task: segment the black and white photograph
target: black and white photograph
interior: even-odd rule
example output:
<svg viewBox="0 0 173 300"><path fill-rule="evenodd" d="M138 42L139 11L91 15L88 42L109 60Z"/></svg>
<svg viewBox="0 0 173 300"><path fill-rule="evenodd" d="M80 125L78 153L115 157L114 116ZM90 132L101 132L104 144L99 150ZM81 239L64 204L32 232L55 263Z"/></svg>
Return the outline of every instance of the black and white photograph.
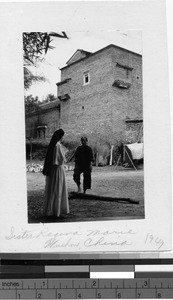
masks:
<svg viewBox="0 0 173 300"><path fill-rule="evenodd" d="M67 32L63 31L55 32L23 32L25 116L28 208L28 223L47 222L66 222L129 219L138 219L145 218L144 183L144 150L143 127L142 43L142 30L131 30L123 31L115 29L107 31Z"/></svg>
<svg viewBox="0 0 173 300"><path fill-rule="evenodd" d="M81 253L110 253L125 254L146 253L149 257L158 253L171 250L172 243L171 174L171 144L169 88L166 17L166 9L164 1L126 1L45 1L5 3L0 3L1 44L0 48L1 70L1 82L0 138L1 142L0 169L1 174L0 247L0 252L9 253Z"/></svg>

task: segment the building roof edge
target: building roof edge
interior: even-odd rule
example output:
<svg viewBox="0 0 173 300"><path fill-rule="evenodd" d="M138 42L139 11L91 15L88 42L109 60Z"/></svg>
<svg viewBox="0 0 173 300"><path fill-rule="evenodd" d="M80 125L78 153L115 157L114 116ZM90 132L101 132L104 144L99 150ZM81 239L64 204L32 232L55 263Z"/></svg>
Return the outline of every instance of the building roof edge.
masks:
<svg viewBox="0 0 173 300"><path fill-rule="evenodd" d="M60 70L62 70L66 68L70 67L70 66L75 64L86 59L99 53L100 52L104 51L109 48L111 47L121 49L128 52L132 53L138 56L141 56L142 58L142 54L138 53L122 47L112 44L108 44L110 45L103 47L105 48L100 49L95 52L91 53L89 56L82 58L79 60L74 62L69 65L63 66L65 67L60 68ZM86 50L85 52L87 52Z"/></svg>

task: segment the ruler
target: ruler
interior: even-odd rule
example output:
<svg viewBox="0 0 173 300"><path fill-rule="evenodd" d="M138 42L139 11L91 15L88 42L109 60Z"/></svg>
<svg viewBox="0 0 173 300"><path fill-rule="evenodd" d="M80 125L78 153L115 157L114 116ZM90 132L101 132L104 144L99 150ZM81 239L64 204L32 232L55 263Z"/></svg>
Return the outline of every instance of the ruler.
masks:
<svg viewBox="0 0 173 300"><path fill-rule="evenodd" d="M0 271L0 299L141 299L158 299L162 298L167 299L173 299L173 260L134 260L128 259L120 260L87 260L83 259L79 260L62 259L52 260L26 260L10 259L8 260L1 260Z"/></svg>
<svg viewBox="0 0 173 300"><path fill-rule="evenodd" d="M163 278L124 279L54 279L34 279L0 280L0 299L141 299L145 299L149 298L153 299L166 298L173 299L173 278L166 280Z"/></svg>

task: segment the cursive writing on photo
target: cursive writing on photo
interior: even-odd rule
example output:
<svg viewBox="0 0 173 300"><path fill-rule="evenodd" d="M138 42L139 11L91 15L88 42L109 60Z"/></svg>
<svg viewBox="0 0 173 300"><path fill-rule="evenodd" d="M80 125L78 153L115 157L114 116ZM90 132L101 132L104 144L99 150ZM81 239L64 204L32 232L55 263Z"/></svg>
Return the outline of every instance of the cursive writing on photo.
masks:
<svg viewBox="0 0 173 300"><path fill-rule="evenodd" d="M57 240L56 238L52 238L48 240L47 240L44 245L44 248L50 248L48 249L55 248L76 248L80 247L80 242L78 241L79 242L74 242L73 243L72 238L69 238L65 241Z"/></svg>
<svg viewBox="0 0 173 300"><path fill-rule="evenodd" d="M40 230L30 230L22 228L17 230L14 225L12 226L8 235L4 236L7 241L11 241L13 240L18 241L20 240L24 242L27 240L37 240L41 241L44 249L49 249L62 248L79 250L84 249L105 248L112 248L113 250L117 249L119 251L120 249L124 250L125 249L129 250L129 246L132 246L136 240L138 236L138 231L127 228L123 230L113 229L110 230L86 229L86 231L74 230L64 232L58 231L53 232L47 227L43 228ZM148 233L143 235L143 239L144 245L150 246L150 248L159 250L164 246L164 240L152 234Z"/></svg>
<svg viewBox="0 0 173 300"><path fill-rule="evenodd" d="M106 237L100 237L99 239L95 239L89 238L85 240L84 245L86 247L104 246L128 246L132 245L132 243L126 239L124 240L117 240L119 239L115 240L108 241L104 238Z"/></svg>
<svg viewBox="0 0 173 300"><path fill-rule="evenodd" d="M126 235L134 235L138 233L136 232L131 229L127 229L127 230L122 231L124 230L87 230L88 234L87 232L87 236L108 236L119 235L117 236Z"/></svg>
<svg viewBox="0 0 173 300"><path fill-rule="evenodd" d="M54 238L66 236L73 236L77 237L82 235L81 233L77 231L63 232L54 232L56 233L51 232L48 228L43 228L43 229L38 231L36 230L27 230L22 228L20 232L16 232L14 225L13 227L12 225L10 233L5 237L7 241L8 240L14 239L17 240L22 240L44 238Z"/></svg>

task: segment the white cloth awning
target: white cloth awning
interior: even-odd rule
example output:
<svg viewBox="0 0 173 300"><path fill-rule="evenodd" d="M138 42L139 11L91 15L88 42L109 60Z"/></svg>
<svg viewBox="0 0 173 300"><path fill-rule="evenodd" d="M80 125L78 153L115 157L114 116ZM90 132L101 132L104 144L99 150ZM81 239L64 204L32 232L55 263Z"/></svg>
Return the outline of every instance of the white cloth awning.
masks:
<svg viewBox="0 0 173 300"><path fill-rule="evenodd" d="M130 149L132 156L132 158L135 159L142 159L144 156L144 144L142 143L133 143L135 144L131 144L125 145Z"/></svg>

